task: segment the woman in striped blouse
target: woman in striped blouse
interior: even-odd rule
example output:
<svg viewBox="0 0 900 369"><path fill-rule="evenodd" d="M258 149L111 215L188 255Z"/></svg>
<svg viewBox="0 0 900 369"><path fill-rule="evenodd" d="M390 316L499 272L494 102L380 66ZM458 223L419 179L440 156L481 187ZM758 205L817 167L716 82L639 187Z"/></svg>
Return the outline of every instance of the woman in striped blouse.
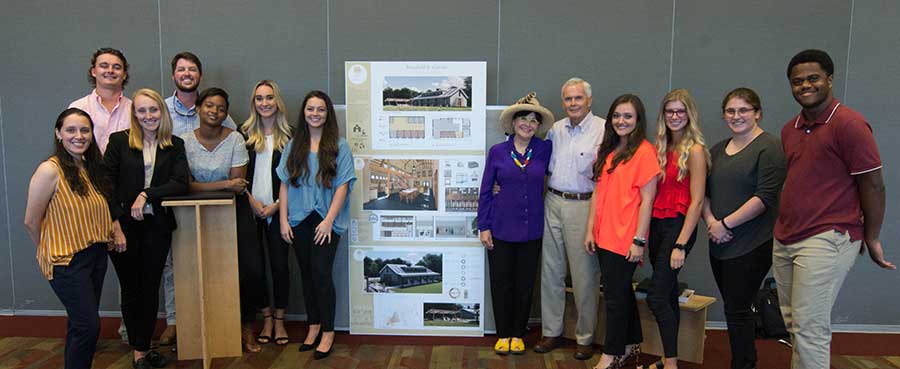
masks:
<svg viewBox="0 0 900 369"><path fill-rule="evenodd" d="M91 367L100 327L98 309L103 281L107 267L106 250L125 251L126 241L118 222L112 219L107 201L109 188L104 177L101 155L93 135L93 123L88 113L76 108L68 108L60 114L55 125L56 144L53 155L39 165L30 182L24 223L37 251L37 258L43 274L66 309L69 318L64 356L66 369Z"/></svg>

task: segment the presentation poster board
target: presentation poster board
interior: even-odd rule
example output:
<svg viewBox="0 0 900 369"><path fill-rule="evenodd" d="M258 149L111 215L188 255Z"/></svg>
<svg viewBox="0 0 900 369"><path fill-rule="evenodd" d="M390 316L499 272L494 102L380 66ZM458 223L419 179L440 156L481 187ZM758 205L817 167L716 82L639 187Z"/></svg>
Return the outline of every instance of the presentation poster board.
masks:
<svg viewBox="0 0 900 369"><path fill-rule="evenodd" d="M446 335L479 336L483 334L484 278L484 251L478 239L476 220L479 191L485 156L486 62L345 62L347 115L346 124L347 139L354 154L354 164L358 180L351 194L349 242L350 322L351 334Z"/></svg>

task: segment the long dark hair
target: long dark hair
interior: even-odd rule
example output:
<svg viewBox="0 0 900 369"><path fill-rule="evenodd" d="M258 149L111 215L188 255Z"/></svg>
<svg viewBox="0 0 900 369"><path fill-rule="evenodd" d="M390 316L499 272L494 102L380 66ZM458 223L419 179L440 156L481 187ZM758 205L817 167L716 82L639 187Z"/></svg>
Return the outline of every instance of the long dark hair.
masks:
<svg viewBox="0 0 900 369"><path fill-rule="evenodd" d="M308 101L312 98L318 98L326 102L327 116L322 129L322 134L317 155L318 159L318 172L315 177L316 181L326 188L332 188L332 180L337 176L337 163L339 130L333 103L327 94L318 90L312 90L304 97L296 129L293 130L291 149L286 164L290 182L294 187L299 186L298 179L306 181L309 176L308 158L310 150L310 131L305 118L305 112Z"/></svg>
<svg viewBox="0 0 900 369"><path fill-rule="evenodd" d="M87 150L83 155L83 161L84 167L87 173L87 177L93 187L105 197L108 197L109 189L108 180L100 151L93 134L94 124L89 114L78 108L69 108L60 113L55 124L55 129L58 133L61 130L64 120L71 115L78 115L87 119L90 125L92 132L90 145ZM55 140L55 147L54 152L51 157L55 157L61 168L66 181L75 194L81 196L85 196L88 191L87 185L80 174L80 170L72 156L65 148L60 139Z"/></svg>
<svg viewBox="0 0 900 369"><path fill-rule="evenodd" d="M606 162L606 157L616 149L621 139L615 131L613 127L613 114L618 106L625 103L630 103L634 108L637 115L637 119L635 129L629 134L625 149L616 153L613 157L611 165L607 170L607 174L611 174L619 164L630 160L641 144L646 138L646 117L644 105L638 96L631 94L624 94L615 99L609 109L606 119L604 136L595 161L593 167L593 180L598 181L601 176L601 172Z"/></svg>

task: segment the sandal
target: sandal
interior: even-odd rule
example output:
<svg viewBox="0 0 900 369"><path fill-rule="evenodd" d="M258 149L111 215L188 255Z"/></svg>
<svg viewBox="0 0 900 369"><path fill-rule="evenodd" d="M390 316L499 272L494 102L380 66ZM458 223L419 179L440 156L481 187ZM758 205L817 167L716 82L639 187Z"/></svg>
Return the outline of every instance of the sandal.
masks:
<svg viewBox="0 0 900 369"><path fill-rule="evenodd" d="M278 337L276 333L276 336L274 340L276 345L283 346L288 344L290 340L288 336ZM285 318L283 316L281 317L276 317L278 316L272 318L275 320L283 322ZM273 327L273 330L277 330Z"/></svg>
<svg viewBox="0 0 900 369"><path fill-rule="evenodd" d="M256 342L260 343L261 344L267 344L271 342L272 341L272 337L271 333L267 335L263 335L261 331L260 334L256 336ZM263 319L272 319L273 315L269 314L271 315L265 315L264 314ZM274 321L273 324L272 330L274 330Z"/></svg>
<svg viewBox="0 0 900 369"><path fill-rule="evenodd" d="M248 328L244 328L242 334L242 343L243 349L247 352L252 353L256 353L261 352L262 348L253 338L252 330Z"/></svg>

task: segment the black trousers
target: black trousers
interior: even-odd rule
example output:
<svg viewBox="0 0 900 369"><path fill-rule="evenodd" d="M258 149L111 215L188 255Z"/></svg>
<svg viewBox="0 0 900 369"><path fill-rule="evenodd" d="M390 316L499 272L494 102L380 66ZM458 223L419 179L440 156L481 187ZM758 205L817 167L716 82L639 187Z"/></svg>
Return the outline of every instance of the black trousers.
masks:
<svg viewBox="0 0 900 369"><path fill-rule="evenodd" d="M334 323L336 298L332 273L335 256L340 237L337 233L331 231L331 242L323 245L314 245L315 228L324 219L314 211L299 224L291 229L294 237L293 245L298 263L300 267L304 299L309 325L321 324L321 331L330 332L334 330Z"/></svg>
<svg viewBox="0 0 900 369"><path fill-rule="evenodd" d="M531 309L533 290L537 272L539 258L541 251L542 238L523 242L507 242L493 237L494 249L487 251L490 270L490 284L492 298L494 318L498 338L508 338L513 337L524 338Z"/></svg>
<svg viewBox="0 0 900 369"><path fill-rule="evenodd" d="M125 221L121 222L127 242L126 252L109 252L121 289L121 311L128 334L129 343L135 351L148 351L156 324L159 301L159 287L164 266L172 241L172 233L157 224L153 215L145 215L144 221Z"/></svg>
<svg viewBox="0 0 900 369"><path fill-rule="evenodd" d="M757 355L755 344L756 330L756 324L751 309L751 305L760 287L772 264L773 241L769 239L749 253L732 259L721 260L710 257L712 270L718 287L723 299L732 357L731 364L731 369L747 369L756 367ZM710 248L718 246L710 243Z"/></svg>
<svg viewBox="0 0 900 369"><path fill-rule="evenodd" d="M647 299L648 306L655 316L663 345L665 358L676 358L678 354L678 333L680 318L678 280L677 278L681 268L673 270L670 263L670 259L675 243L684 224L685 215L672 218L652 218L648 237L649 257L653 271L651 279L653 283L651 288L648 292ZM695 227L685 247L686 257L696 241L697 231Z"/></svg>
<svg viewBox="0 0 900 369"><path fill-rule="evenodd" d="M280 223L278 218L279 214L276 212L272 217L272 222L257 218L258 231L261 237L261 241L265 242L266 246L271 274L263 273L266 277L270 278L273 301L270 301L266 292L263 297L264 307L274 305L274 309L283 309L287 308L288 303L290 282L289 284L288 253L289 246L282 238L280 234Z"/></svg>
<svg viewBox="0 0 900 369"><path fill-rule="evenodd" d="M632 278L638 263L628 262L624 256L602 249L597 250L604 286L604 298L606 313L606 334L603 352L609 355L625 355L625 345L637 344L643 341L639 314L632 284Z"/></svg>
<svg viewBox="0 0 900 369"><path fill-rule="evenodd" d="M260 237L257 231L257 224L248 200L247 195L240 195L235 197L236 205L236 228L238 234L237 238L241 319L242 323L254 321L257 313L265 301L264 274L265 267L264 262L264 252L260 243Z"/></svg>
<svg viewBox="0 0 900 369"><path fill-rule="evenodd" d="M100 331L99 302L101 297L103 282L107 268L106 244L96 243L76 253L73 257L68 266L53 266L53 279L49 281L53 290L67 311L67 330L64 357L65 369L87 369L91 367Z"/></svg>

